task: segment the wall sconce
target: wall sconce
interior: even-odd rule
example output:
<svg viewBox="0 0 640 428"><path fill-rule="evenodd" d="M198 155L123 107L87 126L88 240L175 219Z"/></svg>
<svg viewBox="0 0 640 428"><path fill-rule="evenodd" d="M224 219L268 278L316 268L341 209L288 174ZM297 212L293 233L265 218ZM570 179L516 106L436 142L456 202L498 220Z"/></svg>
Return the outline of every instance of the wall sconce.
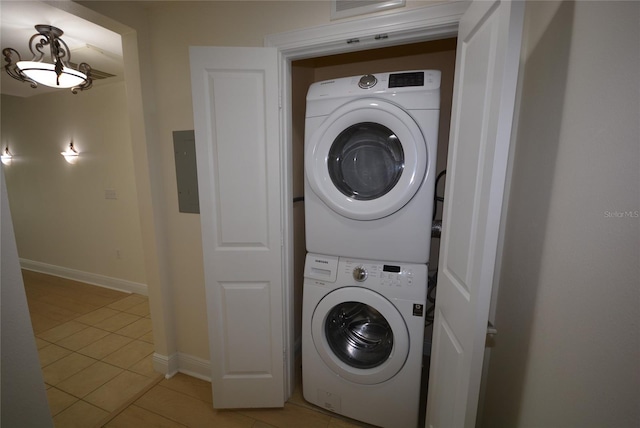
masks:
<svg viewBox="0 0 640 428"><path fill-rule="evenodd" d="M72 141L66 151L62 152L61 153L69 164L75 164L77 161L79 153L75 149Z"/></svg>
<svg viewBox="0 0 640 428"><path fill-rule="evenodd" d="M4 165L10 165L12 162L12 155L9 150L7 145L3 151L2 150L2 155L0 156L1 160Z"/></svg>

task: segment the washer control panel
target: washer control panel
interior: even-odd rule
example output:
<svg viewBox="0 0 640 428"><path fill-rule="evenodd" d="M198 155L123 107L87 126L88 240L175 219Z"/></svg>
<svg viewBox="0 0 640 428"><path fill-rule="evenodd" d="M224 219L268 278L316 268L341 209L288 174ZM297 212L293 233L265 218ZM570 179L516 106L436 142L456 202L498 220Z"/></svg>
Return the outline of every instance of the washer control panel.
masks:
<svg viewBox="0 0 640 428"><path fill-rule="evenodd" d="M308 253L305 262L305 286L319 286L324 288L361 287L376 291L388 298L417 301L422 302L426 299L427 285L427 264L420 264L393 262L385 262L324 255Z"/></svg>
<svg viewBox="0 0 640 428"><path fill-rule="evenodd" d="M340 263L343 269L339 274L349 275L357 282L367 286L398 287L412 287L414 284L414 271L412 267L399 264L362 263L362 261L345 259L344 264Z"/></svg>

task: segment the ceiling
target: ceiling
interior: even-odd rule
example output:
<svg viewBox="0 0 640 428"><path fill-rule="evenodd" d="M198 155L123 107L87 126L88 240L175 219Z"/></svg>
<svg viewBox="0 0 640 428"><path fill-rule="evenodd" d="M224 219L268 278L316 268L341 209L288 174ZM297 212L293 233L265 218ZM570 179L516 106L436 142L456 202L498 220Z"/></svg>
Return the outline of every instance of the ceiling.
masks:
<svg viewBox="0 0 640 428"><path fill-rule="evenodd" d="M86 62L94 69L116 75L105 79L94 79L93 86L123 80L122 46L120 35L107 29L75 16L52 5L36 1L18 1L0 0L0 48L11 47L19 52L23 60L32 60L32 55L29 49L28 43L31 36L37 33L34 27L38 24L53 25L64 31L62 39L68 46L71 52L71 61L77 63ZM2 69L0 73L0 86L2 94L26 97L60 90L41 86L35 89L31 88L29 84L11 78L4 70L5 61L2 56Z"/></svg>

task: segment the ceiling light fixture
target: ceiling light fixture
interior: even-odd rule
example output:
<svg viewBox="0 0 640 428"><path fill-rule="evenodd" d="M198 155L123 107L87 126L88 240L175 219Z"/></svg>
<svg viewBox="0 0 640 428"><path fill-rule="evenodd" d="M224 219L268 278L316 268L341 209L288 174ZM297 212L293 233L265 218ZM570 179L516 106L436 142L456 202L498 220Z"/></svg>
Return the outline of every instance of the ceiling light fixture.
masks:
<svg viewBox="0 0 640 428"><path fill-rule="evenodd" d="M6 63L5 70L12 77L20 81L30 83L31 87L35 88L40 84L55 88L70 88L75 95L78 90L86 90L92 87L91 68L87 63L80 63L76 70L69 65L70 57L70 51L67 45L60 37L64 33L61 29L48 25L36 25L35 28L38 33L33 35L29 41L29 47L34 59L30 61L22 61L19 52L10 47L4 48L2 52ZM44 49L49 46L51 62L44 62L43 58L45 54Z"/></svg>

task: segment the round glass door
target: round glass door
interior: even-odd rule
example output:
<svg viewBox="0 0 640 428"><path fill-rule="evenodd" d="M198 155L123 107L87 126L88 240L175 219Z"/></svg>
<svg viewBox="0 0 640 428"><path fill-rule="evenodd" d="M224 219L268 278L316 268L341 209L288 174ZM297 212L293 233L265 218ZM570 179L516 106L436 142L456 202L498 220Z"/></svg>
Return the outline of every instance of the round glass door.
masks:
<svg viewBox="0 0 640 428"><path fill-rule="evenodd" d="M393 131L381 124L369 122L364 122L352 125L340 133L329 150L328 171L333 183L341 193L356 200L366 201L379 198L387 193L397 184L404 170L404 152L400 141Z"/></svg>
<svg viewBox="0 0 640 428"><path fill-rule="evenodd" d="M326 317L325 326L325 335L330 348L339 359L350 366L361 369L369 369L383 364L389 357L393 348L393 332L388 322L377 310L361 302L345 302L334 307Z"/></svg>
<svg viewBox="0 0 640 428"><path fill-rule="evenodd" d="M305 143L305 175L311 190L331 209L342 216L357 220L373 220L385 217L399 210L409 202L419 189L428 173L428 157L426 141L417 123L407 112L392 103L376 99L360 99L346 104L332 112L311 135Z"/></svg>
<svg viewBox="0 0 640 428"><path fill-rule="evenodd" d="M396 375L404 365L409 353L409 335L404 319L396 307L383 296L369 289L360 287L342 287L326 295L317 305L312 316L311 323L312 339L316 350L323 361L333 372L350 381L361 384L377 384L385 381Z"/></svg>

